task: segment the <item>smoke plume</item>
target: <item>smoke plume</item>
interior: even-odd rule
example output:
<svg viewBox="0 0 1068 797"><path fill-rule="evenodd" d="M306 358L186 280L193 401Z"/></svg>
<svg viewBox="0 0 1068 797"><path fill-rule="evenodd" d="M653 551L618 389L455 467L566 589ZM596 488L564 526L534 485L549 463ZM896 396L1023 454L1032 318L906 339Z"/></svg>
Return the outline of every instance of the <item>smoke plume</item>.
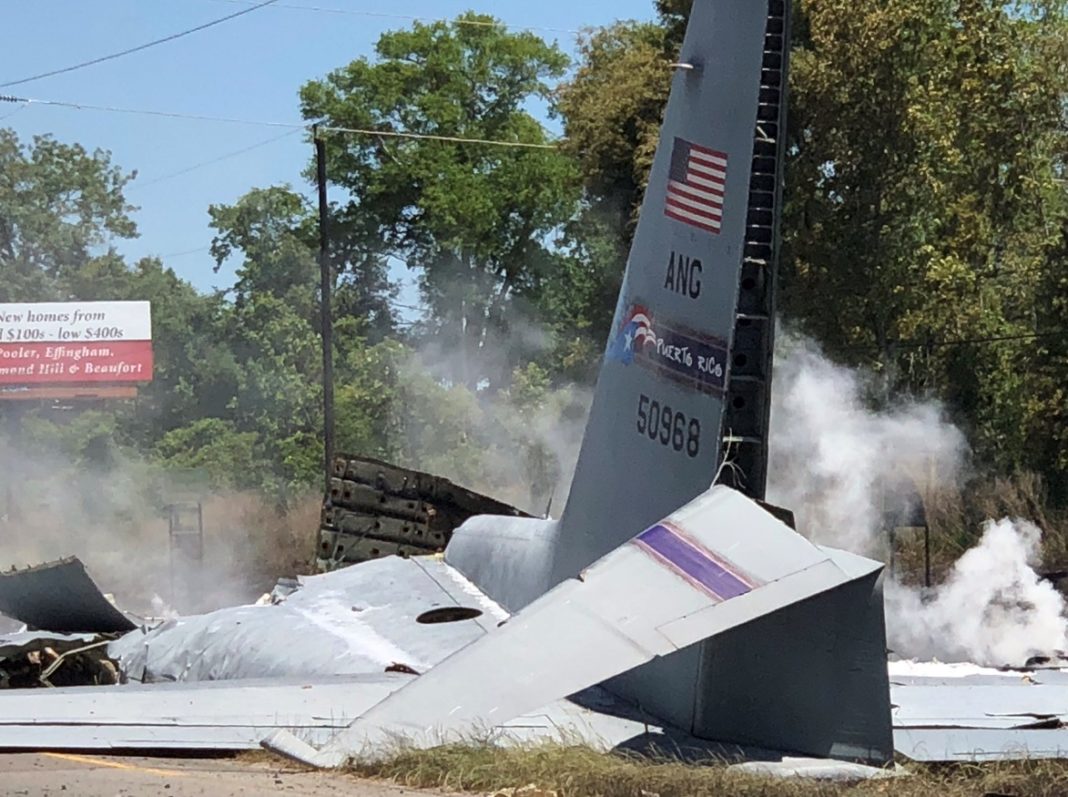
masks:
<svg viewBox="0 0 1068 797"><path fill-rule="evenodd" d="M888 556L888 526L914 524L925 497L960 487L969 452L963 433L947 421L941 407L933 402L902 402L876 411L869 400L877 386L866 374L831 363L814 343L794 335L785 335L776 365L772 413L769 500L795 511L801 533L816 541L884 560ZM928 594L889 578L885 587L889 645L900 657L974 662L994 666L1022 664L1031 656L1066 649L1065 603L1061 595L1033 571L1040 548L1040 530L1025 520L988 520L981 541L956 562L947 579Z"/></svg>
<svg viewBox="0 0 1068 797"><path fill-rule="evenodd" d="M113 595L118 606L137 615L158 617L174 609L184 613L209 610L255 599L274 584L281 564L272 550L285 547L281 535L290 524L270 519L263 497L216 490L205 484L196 489L175 486L178 477L129 452L113 450L106 455L86 458L84 452L67 449L56 440L28 435L20 442L0 437L0 568L26 567L77 555L102 590ZM199 560L172 552L167 505L178 502L191 506L182 523L189 528L199 502L204 519L203 556ZM317 499L308 518L302 518L301 549L311 555L308 539L318 515Z"/></svg>
<svg viewBox="0 0 1068 797"><path fill-rule="evenodd" d="M927 600L919 591L891 581L886 587L886 610L891 621L888 630L890 648L914 658L935 658L945 661L969 661L991 665L1021 665L1032 655L1048 655L1067 649L1064 597L1048 582L1040 581L1032 567L1040 554L1040 530L1030 522L1005 520L987 522L980 544L966 552L954 565L949 576Z"/></svg>
<svg viewBox="0 0 1068 797"><path fill-rule="evenodd" d="M932 403L904 403L882 411L872 411L866 399L873 386L861 373L831 363L812 342L795 336L785 336L774 374L769 477L769 500L795 511L802 531L813 540L877 558L884 552L883 518L886 511L915 509L917 498L958 483L968 449L962 432L945 421L941 408Z"/></svg>

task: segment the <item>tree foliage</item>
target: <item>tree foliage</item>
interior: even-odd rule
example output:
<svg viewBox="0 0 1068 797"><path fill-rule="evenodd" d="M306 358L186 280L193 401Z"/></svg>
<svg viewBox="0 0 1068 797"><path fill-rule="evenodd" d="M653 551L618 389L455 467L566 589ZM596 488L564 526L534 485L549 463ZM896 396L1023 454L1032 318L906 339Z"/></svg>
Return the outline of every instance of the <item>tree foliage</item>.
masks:
<svg viewBox="0 0 1068 797"><path fill-rule="evenodd" d="M1058 250L1068 209L1063 181L1064 99L1068 91L1068 29L1061 5L903 0L860 7L831 0L802 3L806 36L793 53L793 156L789 165L783 310L833 351L884 369L887 388L941 396L971 429L979 450L999 468L1030 467L1050 472L1054 462L1033 445L1032 434L1063 410L1042 400L1028 400L1041 384L1040 369L1027 366L1037 352L1035 340L1024 336L1048 331L1049 275L1060 268Z"/></svg>
<svg viewBox="0 0 1068 797"><path fill-rule="evenodd" d="M329 178L352 198L338 213L347 236L398 258L416 272L428 311L426 330L445 349L458 353L456 378L468 385L501 379L511 367L488 356L491 338L510 335L513 315L550 272L556 259L548 246L549 237L569 215L576 199L574 169L569 159L552 149L475 145L453 141L331 134L327 143ZM559 49L528 33L511 33L490 18L469 14L453 23L415 24L412 29L385 34L376 45L377 61L360 58L320 80L307 83L300 93L304 115L330 126L542 145L551 144L548 134L527 108L533 102L550 100L550 82L562 76L568 60Z"/></svg>
<svg viewBox="0 0 1068 797"><path fill-rule="evenodd" d="M374 52L303 86L298 101L325 141L335 204L329 208L330 255L334 273L338 447L444 473L541 511L562 475L553 443L580 413L563 384L593 382L655 148L671 73L692 0L655 0L658 22L615 24L583 35L574 70L558 47L479 15L386 33ZM1068 182L1065 101L1068 93L1068 10L1063 2L1006 3L989 0L795 0L780 310L839 359L880 372L885 402L901 396L938 396L969 432L980 462L996 474L1031 468L1068 502ZM152 301L157 370L139 402L58 421L44 412L25 418L26 435L102 472L133 456L209 473L220 486L262 489L281 499L320 483L322 417L317 207L289 186L253 187L233 204L209 207L215 259L238 264L236 284L224 293L200 293L157 258L129 263L109 244L137 234L123 189L131 178L107 154L41 137L27 143L0 129L0 300L145 299ZM396 304L398 263L416 276L423 301L421 317ZM560 116L566 139L556 142L537 118L543 111ZM442 137L546 145L532 148L471 144ZM415 134L411 137L338 131L334 128Z"/></svg>
<svg viewBox="0 0 1068 797"><path fill-rule="evenodd" d="M128 214L131 209L121 191L131 177L112 164L109 153L100 151L90 154L80 146L63 144L48 136L35 137L30 145L22 144L12 130L0 128L0 248L0 301L36 300L63 288L65 280L94 259L92 250L107 243L110 237L130 238L135 234L135 226Z"/></svg>

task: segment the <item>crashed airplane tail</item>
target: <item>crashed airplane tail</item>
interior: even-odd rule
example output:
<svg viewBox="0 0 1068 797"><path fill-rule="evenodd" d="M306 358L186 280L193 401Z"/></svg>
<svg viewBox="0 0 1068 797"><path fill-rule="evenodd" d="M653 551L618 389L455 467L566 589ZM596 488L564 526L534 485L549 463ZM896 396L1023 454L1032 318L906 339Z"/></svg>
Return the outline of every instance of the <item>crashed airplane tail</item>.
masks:
<svg viewBox="0 0 1068 797"><path fill-rule="evenodd" d="M781 207L790 5L782 0L694 0L660 136L568 501L559 522L475 518L457 532L446 558L510 611L518 610L707 490L722 468L723 480L755 499L765 497L778 226ZM608 684L620 697L701 738L873 761L889 756L890 721L881 584L875 570L835 589L624 674ZM840 552L827 552L848 567L852 557Z"/></svg>
<svg viewBox="0 0 1068 797"><path fill-rule="evenodd" d="M767 382L769 377L775 220L779 197L787 12L783 0L700 0L694 3L624 278L591 410L553 558L553 581L575 576L577 571L708 488L723 459L725 434L735 443L731 472L746 471L735 486L752 498L763 499Z"/></svg>

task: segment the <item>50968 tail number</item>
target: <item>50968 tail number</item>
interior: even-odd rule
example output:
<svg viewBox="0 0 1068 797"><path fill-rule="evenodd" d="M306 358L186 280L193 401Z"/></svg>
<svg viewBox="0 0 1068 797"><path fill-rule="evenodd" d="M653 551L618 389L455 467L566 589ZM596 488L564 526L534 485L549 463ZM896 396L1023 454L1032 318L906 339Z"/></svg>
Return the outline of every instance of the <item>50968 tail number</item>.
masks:
<svg viewBox="0 0 1068 797"><path fill-rule="evenodd" d="M691 458L697 457L700 451L700 438L701 428L699 420L695 418L688 418L684 413L673 411L671 407L641 393L639 398L637 414L637 429L640 434L645 435L651 440L680 453L684 451Z"/></svg>

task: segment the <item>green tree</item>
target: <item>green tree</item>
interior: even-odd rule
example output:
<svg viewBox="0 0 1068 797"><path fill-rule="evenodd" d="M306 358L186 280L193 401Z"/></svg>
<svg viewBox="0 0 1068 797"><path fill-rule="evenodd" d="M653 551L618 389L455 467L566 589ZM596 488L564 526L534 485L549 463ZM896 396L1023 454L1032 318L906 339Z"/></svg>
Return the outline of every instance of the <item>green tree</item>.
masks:
<svg viewBox="0 0 1068 797"><path fill-rule="evenodd" d="M578 218L566 227L563 242L569 258L539 294L539 306L553 328L555 343L550 365L558 378L583 382L592 379L610 324L657 141L671 78L666 52L671 45L664 27L653 23L623 22L586 34L580 41L580 63L570 80L559 89L559 107L565 123L566 149L580 164L585 198Z"/></svg>
<svg viewBox="0 0 1068 797"><path fill-rule="evenodd" d="M315 246L316 222L311 209L303 197L283 185L269 188L255 188L244 195L232 206L212 205L208 208L211 226L217 231L212 243L212 254L219 266L239 252L243 260L236 269L237 277L232 290L238 307L256 296L269 295L288 303L297 314L311 321L315 315L315 295L319 280Z"/></svg>
<svg viewBox="0 0 1068 797"><path fill-rule="evenodd" d="M572 162L558 151L420 139L330 134L327 141L329 178L352 197L338 212L338 223L348 239L399 258L416 271L429 312L427 330L441 350L455 355L454 377L469 384L506 377L511 367L490 364L486 352L513 329L513 317L524 296L535 289L554 260L547 248L552 235L572 214L576 197ZM303 115L331 126L546 145L551 139L527 108L533 102L551 100L551 82L563 74L568 58L557 48L528 33L511 33L489 17L467 14L453 23L416 24L412 29L384 34L376 45L377 61L362 58L301 89Z"/></svg>
<svg viewBox="0 0 1068 797"><path fill-rule="evenodd" d="M1066 209L1060 165L1064 139L1063 104L1068 88L1068 29L1063 4L1009 4L978 0L963 3L905 0L862 7L832 0L802 3L806 38L793 54L792 95L793 156L789 165L783 291L785 312L841 356L883 369L889 390L903 389L943 396L971 428L982 457L1002 468L1036 466L1025 397L1037 388L1034 374L1023 367L1033 342L942 346L939 342L1017 336L1039 331L1038 318L1048 303L1042 274L1053 266ZM927 349L901 348L901 342L933 343Z"/></svg>
<svg viewBox="0 0 1068 797"><path fill-rule="evenodd" d="M200 471L206 474L214 486L238 489L255 489L263 486L263 472L271 467L260 459L259 442L255 432L240 432L231 422L211 417L196 420L185 426L166 432L155 446L154 455L172 468Z"/></svg>
<svg viewBox="0 0 1068 797"><path fill-rule="evenodd" d="M266 293L284 300L318 329L320 270L318 264L318 214L304 198L284 185L261 189L252 189L231 206L213 205L208 210L216 232L211 249L219 265L238 253L242 258L233 292L238 306L254 295ZM391 303L396 291L389 281L387 261L355 240L333 212L329 225L331 243L330 258L334 273L335 317L358 319L366 335L378 341L395 331L395 318Z"/></svg>
<svg viewBox="0 0 1068 797"><path fill-rule="evenodd" d="M23 144L12 130L0 128L0 301L39 301L66 298L59 293L58 283L63 277L93 260L93 250L106 244L110 237L131 238L137 233L129 214L133 209L123 196L123 188L132 177L113 165L109 153L99 150L90 154L79 145L65 145L48 136L36 136L30 145ZM113 252L103 257L114 260Z"/></svg>
<svg viewBox="0 0 1068 797"><path fill-rule="evenodd" d="M666 55L668 44L664 28L654 23L621 22L586 35L580 42L580 63L572 78L560 88L559 107L565 121L566 145L580 163L587 199L601 209L618 214L617 228L628 241L643 196L656 147L672 75Z"/></svg>

